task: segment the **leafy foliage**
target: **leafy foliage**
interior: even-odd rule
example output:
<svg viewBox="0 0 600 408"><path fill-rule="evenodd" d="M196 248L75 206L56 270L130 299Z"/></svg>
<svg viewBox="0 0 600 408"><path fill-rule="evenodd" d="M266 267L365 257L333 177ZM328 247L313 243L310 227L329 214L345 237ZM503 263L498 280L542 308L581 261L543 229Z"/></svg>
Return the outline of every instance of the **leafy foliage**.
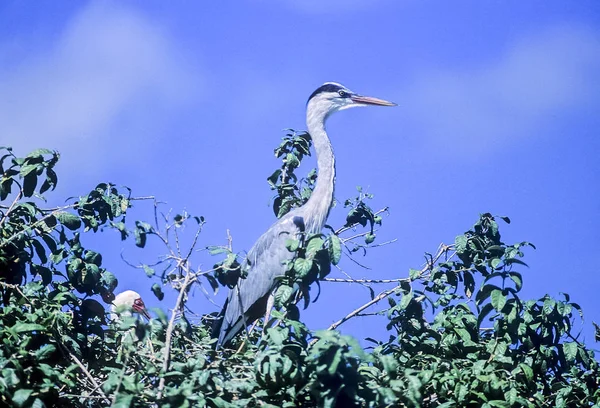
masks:
<svg viewBox="0 0 600 408"><path fill-rule="evenodd" d="M278 219L287 213L293 208L301 206L309 199L316 182L317 174L316 169L312 169L305 178L300 179L296 176L295 172L304 157L310 155L310 148L312 144L312 140L309 134L305 132L296 132L289 128L288 131L282 140L281 144L275 149L275 156L282 159L282 166L267 178L270 187L277 192L273 204L273 210Z"/></svg>
<svg viewBox="0 0 600 408"><path fill-rule="evenodd" d="M425 265L389 280L361 280L332 278L332 265L341 266L347 258L385 243L374 243L386 209L375 211L368 205L373 196L358 189L358 196L343 202L348 212L345 224L324 233L287 241L287 249L295 254L277 288L275 307L264 330L256 328L234 340L232 348L216 351L211 336L212 315L196 316L185 306L192 287L197 285L208 297L222 286L233 287L241 275L238 256L231 246L208 246L209 254L222 257L210 271L195 267L198 241L205 219L187 214L160 214L156 202L154 223L127 222L126 215L136 198L109 183L98 184L93 190L62 207L41 208L42 194L55 189L58 179L54 169L59 154L40 149L20 159L5 147L0 162L0 286L3 306L0 310L0 405L20 407L33 406L126 407L137 406L284 407L307 406L340 407L362 406L477 407L598 406L600 399L600 372L595 355L573 332L582 309L566 295L528 300L520 298L526 275L524 259L529 242L503 243L498 222L509 218L482 214L472 228L426 257ZM127 313L110 322L105 307L112 301L117 284L116 277L102 266L102 254L84 246L86 233L115 230L121 239L131 238L136 246L145 247L150 239L163 245L166 253L155 262L135 266L152 280L152 291L162 300L165 290L174 290L178 300L168 315L158 308L149 323ZM279 216L309 199L317 174L300 180L295 174L303 157L309 154L310 137L290 130L276 152L283 165L267 180L277 193L273 211ZM313 331L301 322L297 302L307 305L318 300L323 282L341 282L369 285L371 297L356 311L339 311L343 317L326 330ZM366 339L370 348L336 330L348 320L362 316L367 308L386 317L387 339ZM377 294L373 289L375 284L388 284Z"/></svg>

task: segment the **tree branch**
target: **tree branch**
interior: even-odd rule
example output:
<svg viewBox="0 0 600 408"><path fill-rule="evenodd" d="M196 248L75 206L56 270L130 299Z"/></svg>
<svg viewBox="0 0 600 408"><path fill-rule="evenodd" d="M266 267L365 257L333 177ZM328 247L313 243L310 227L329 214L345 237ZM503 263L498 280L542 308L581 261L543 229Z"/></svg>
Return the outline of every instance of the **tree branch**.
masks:
<svg viewBox="0 0 600 408"><path fill-rule="evenodd" d="M195 278L195 274L188 270L185 276L183 284L180 289L178 297L170 318L169 324L166 331L165 346L163 357L163 368L162 366L163 375L160 379L158 388L157 399L161 399L165 384L165 379L164 374L167 373L170 363L170 356L172 337L176 316L182 305L186 292L187 288L191 282L191 277Z"/></svg>
<svg viewBox="0 0 600 408"><path fill-rule="evenodd" d="M22 189L20 189L19 192L11 204L1 220L0 221L0 227L1 227L3 223L4 223L15 206L21 198L22 196Z"/></svg>
<svg viewBox="0 0 600 408"><path fill-rule="evenodd" d="M398 290L399 286L384 291L371 300L353 311L341 319L332 324L327 330L334 330L342 324L354 317L358 315L363 311L389 296ZM453 247L452 245L447 245L441 244L435 256L431 258L421 270L417 278L421 277L434 266L437 261ZM397 282L412 281L408 277L403 279ZM314 340L310 342L312 344L317 340Z"/></svg>

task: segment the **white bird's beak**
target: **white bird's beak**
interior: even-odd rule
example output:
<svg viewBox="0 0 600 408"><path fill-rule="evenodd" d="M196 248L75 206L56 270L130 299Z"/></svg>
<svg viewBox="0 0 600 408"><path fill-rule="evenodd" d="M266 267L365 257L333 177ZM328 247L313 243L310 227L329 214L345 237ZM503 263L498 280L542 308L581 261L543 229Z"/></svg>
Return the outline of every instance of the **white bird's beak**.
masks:
<svg viewBox="0 0 600 408"><path fill-rule="evenodd" d="M149 320L151 320L151 317L148 312L145 308L141 310L141 314Z"/></svg>
<svg viewBox="0 0 600 408"><path fill-rule="evenodd" d="M353 102L366 105L385 106L397 106L397 104L392 102L377 98L373 97L364 96L358 95L353 95L350 97Z"/></svg>

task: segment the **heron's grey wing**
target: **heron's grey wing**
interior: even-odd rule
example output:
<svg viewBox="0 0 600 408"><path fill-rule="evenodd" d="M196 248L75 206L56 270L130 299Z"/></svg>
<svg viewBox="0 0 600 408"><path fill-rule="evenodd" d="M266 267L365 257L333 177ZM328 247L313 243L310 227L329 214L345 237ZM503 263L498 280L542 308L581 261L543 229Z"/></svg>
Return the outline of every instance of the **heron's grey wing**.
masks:
<svg viewBox="0 0 600 408"><path fill-rule="evenodd" d="M247 257L242 266L243 270L247 273L247 278L239 280L237 285L230 291L218 341L219 345L225 344L248 324L260 316L249 316L248 312L251 307L270 293L274 286L275 277L285 275L285 268L284 261L291 259L295 255L287 249L285 244L287 239L296 238L298 232L302 229L303 222L302 218L292 213L288 214L271 226L257 241L248 253Z"/></svg>

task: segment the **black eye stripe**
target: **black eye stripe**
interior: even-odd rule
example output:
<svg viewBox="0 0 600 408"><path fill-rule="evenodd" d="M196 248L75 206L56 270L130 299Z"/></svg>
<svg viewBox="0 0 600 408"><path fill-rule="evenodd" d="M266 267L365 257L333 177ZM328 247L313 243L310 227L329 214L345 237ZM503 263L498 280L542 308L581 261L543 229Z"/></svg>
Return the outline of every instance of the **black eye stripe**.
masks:
<svg viewBox="0 0 600 408"><path fill-rule="evenodd" d="M309 97L309 101L315 96L321 93L326 92L337 92L341 90L342 88L341 86L334 84L325 84L315 90Z"/></svg>

